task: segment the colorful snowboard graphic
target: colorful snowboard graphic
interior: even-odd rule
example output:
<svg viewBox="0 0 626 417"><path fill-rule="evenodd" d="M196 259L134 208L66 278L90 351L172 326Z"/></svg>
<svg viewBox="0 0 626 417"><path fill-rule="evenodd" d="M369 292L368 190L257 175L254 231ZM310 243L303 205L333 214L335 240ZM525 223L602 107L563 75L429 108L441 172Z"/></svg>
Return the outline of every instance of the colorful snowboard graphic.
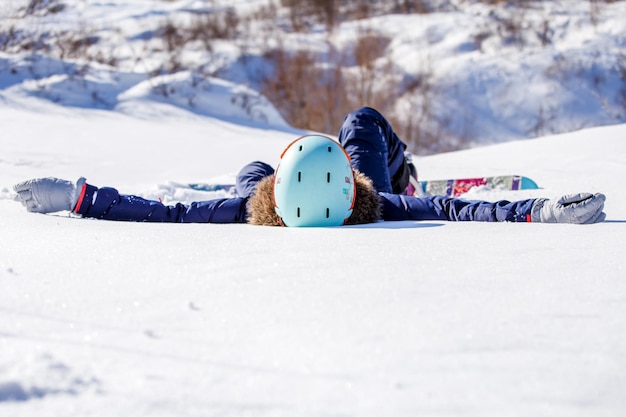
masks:
<svg viewBox="0 0 626 417"><path fill-rule="evenodd" d="M484 177L460 179L437 180L421 181L422 189L425 196L441 195L451 197L456 197L464 194L474 187L483 186L495 189L506 190L516 190L539 189L538 185L531 179L527 177L516 175L504 175L502 176Z"/></svg>

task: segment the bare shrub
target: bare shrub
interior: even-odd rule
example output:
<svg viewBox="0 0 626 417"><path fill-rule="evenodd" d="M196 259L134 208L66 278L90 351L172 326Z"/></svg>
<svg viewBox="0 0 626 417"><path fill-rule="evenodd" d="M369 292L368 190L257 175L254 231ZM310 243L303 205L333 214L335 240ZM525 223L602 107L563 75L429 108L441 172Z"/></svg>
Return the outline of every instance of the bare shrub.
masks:
<svg viewBox="0 0 626 417"><path fill-rule="evenodd" d="M554 35L554 31L551 25L550 16L541 16L540 0L519 0L515 1L501 2L495 1L491 2L494 6L490 14L491 18L497 23L497 35L501 38L504 43L516 46L521 50L525 48L529 43L538 43L544 47L552 44L552 39ZM475 44L481 46L484 39L480 38L475 38ZM529 14L534 11L538 18L529 17Z"/></svg>
<svg viewBox="0 0 626 417"><path fill-rule="evenodd" d="M222 10L216 10L209 13L202 13L195 16L190 26L184 29L188 38L202 41L206 46L216 39L235 39L237 35L240 22L241 21L234 8L227 8Z"/></svg>
<svg viewBox="0 0 626 417"><path fill-rule="evenodd" d="M313 114L311 120L311 128L317 131L334 134L338 131L343 120L343 116L353 109L353 105L348 92L349 86L345 76L343 66L339 63L343 62L343 56L338 52L332 52L330 60L336 64L326 65L319 73L322 78L319 83L318 93L313 99Z"/></svg>
<svg viewBox="0 0 626 417"><path fill-rule="evenodd" d="M395 0L393 6L392 13L404 13L406 14L411 13L423 14L430 13L434 9L432 1L426 0Z"/></svg>
<svg viewBox="0 0 626 417"><path fill-rule="evenodd" d="M317 124L316 120L320 111L319 107L322 78L321 71L315 64L315 58L310 52L300 51L291 56L285 49L280 48L273 51L265 56L273 63L274 69L273 76L265 78L261 85L261 92L272 101L283 116L290 124L302 128L314 129Z"/></svg>
<svg viewBox="0 0 626 417"><path fill-rule="evenodd" d="M622 121L626 120L626 53L622 53L618 60L618 68L620 79L622 83L619 93L618 102L621 106L621 112L622 116L621 119Z"/></svg>
<svg viewBox="0 0 626 417"><path fill-rule="evenodd" d="M0 34L0 39L2 42L0 49L13 52L33 52L50 53L52 49L50 42L50 37L45 34L29 33L23 30L17 30L12 26L7 33Z"/></svg>
<svg viewBox="0 0 626 417"><path fill-rule="evenodd" d="M451 120L437 117L436 103L440 96L440 91L434 80L434 64L430 58L422 60L422 71L416 76L399 84L392 61L380 61L389 42L388 38L363 29L350 53L341 53L331 50L323 64L318 63L316 57L309 52L290 53L281 48L272 51L265 58L273 64L272 76L262 82L261 92L272 101L288 123L297 127L321 132L336 133L341 125L344 115L358 107L365 106L374 107L388 116L398 133L409 145L411 149L424 153L452 149L452 140L442 141L443 133ZM396 105L401 95L408 107L399 110Z"/></svg>
<svg viewBox="0 0 626 417"><path fill-rule="evenodd" d="M61 12L65 9L65 5L57 0L30 0L27 6L23 10L24 15L39 15L43 16L49 14L53 14Z"/></svg>
<svg viewBox="0 0 626 417"><path fill-rule="evenodd" d="M317 23L324 25L328 31L331 31L339 21L339 9L344 1L326 0L281 0L282 6L288 8L290 20L293 30L297 32L301 32L307 30Z"/></svg>
<svg viewBox="0 0 626 417"><path fill-rule="evenodd" d="M477 50L482 51L483 51L483 43L493 35L490 31L486 29L482 29L472 35L473 41L474 44Z"/></svg>
<svg viewBox="0 0 626 417"><path fill-rule="evenodd" d="M207 11L191 11L190 19L184 25L178 20L167 20L158 28L154 32L153 38L161 41L161 47L146 42L144 55L154 55L161 52L163 56L159 65L150 71L151 76L159 75L165 73L172 73L188 69L205 76L214 75L220 66L213 61L214 57L211 54L215 40L237 40L240 36L240 30L242 21L233 7L220 8L214 7ZM190 46L190 44L198 44L210 55L203 62L191 63L183 61L183 52L188 49L197 47L196 45ZM102 51L98 51L93 58L100 62L109 62L116 63L115 59L106 56Z"/></svg>
<svg viewBox="0 0 626 417"><path fill-rule="evenodd" d="M440 151L442 146L441 141L442 122L437 119L435 108L435 104L440 92L434 81L434 63L430 57L425 57L421 62L421 70L403 86L406 107L399 110L399 114L391 117L393 124L397 127L399 134L414 152L424 154Z"/></svg>
<svg viewBox="0 0 626 417"><path fill-rule="evenodd" d="M356 77L353 93L358 103L373 103L374 99L374 88L377 82L378 75L376 69L376 60L384 55L385 50L391 41L388 37L371 32L371 31L362 29L359 34L354 49L354 62L358 71L358 76Z"/></svg>
<svg viewBox="0 0 626 417"><path fill-rule="evenodd" d="M292 29L297 32L305 31L308 28L318 19L318 16L313 15L313 9L308 1L296 0L281 0L281 5L288 9L289 18Z"/></svg>
<svg viewBox="0 0 626 417"><path fill-rule="evenodd" d="M322 22L324 22L328 30L332 30L337 22L338 14L337 2L334 0L312 0L310 3L312 4L317 15L321 16Z"/></svg>
<svg viewBox="0 0 626 417"><path fill-rule="evenodd" d="M265 78L261 84L261 92L273 102L287 122L297 127L335 134L341 125L343 116L354 108L366 105L385 111L389 109L395 98L394 87L385 88L385 76L381 73L392 74L391 63L380 63L379 59L390 41L387 37L363 30L357 39L355 46L346 53L337 52L329 44L329 51L322 64L313 53L303 51L293 54L282 48L278 48L265 55L273 67L272 75Z"/></svg>
<svg viewBox="0 0 626 417"><path fill-rule="evenodd" d="M602 3L603 3L607 2L604 0L589 0L590 12L590 19L593 25L596 26L599 21L600 18L602 13Z"/></svg>
<svg viewBox="0 0 626 417"><path fill-rule="evenodd" d="M514 10L507 10L503 8L499 8L500 13L499 15L495 15L498 22L498 33L504 41L518 46L520 50L524 48L524 33L526 26L526 14L523 8L517 8Z"/></svg>
<svg viewBox="0 0 626 417"><path fill-rule="evenodd" d="M173 73L182 69L183 67L180 56L183 49L188 40L187 34L175 24L172 22L167 22L164 26L157 31L157 36L161 37L163 41L166 57L163 61L160 68L152 72L154 76L163 73Z"/></svg>
<svg viewBox="0 0 626 417"><path fill-rule="evenodd" d="M183 52L191 42L200 42L206 51L211 52L215 41L219 39L236 39L241 21L234 8L216 9L206 13L198 13L193 16L189 25L181 25L169 20L155 32L156 36L162 39L165 56L159 68L153 71L153 75L164 73L173 73L187 68L181 57ZM194 68L194 70L201 70L201 68Z"/></svg>
<svg viewBox="0 0 626 417"><path fill-rule="evenodd" d="M269 21L273 23L275 19L278 14L278 6L272 1L267 4L262 5L254 11L250 17L251 19L256 20L265 21Z"/></svg>
<svg viewBox="0 0 626 417"><path fill-rule="evenodd" d="M404 0L384 1L358 0L281 0L280 4L288 10L292 28L296 31L304 31L310 28L315 24L324 24L329 32L340 23L346 21L363 19L373 16L377 16L389 13L430 13L436 11L453 8L450 2L441 0Z"/></svg>
<svg viewBox="0 0 626 417"><path fill-rule="evenodd" d="M535 121L533 125L526 133L533 137L540 137L545 135L554 133L554 129L550 127L556 119L556 109L551 107L547 108L542 104L540 104L538 112L536 116Z"/></svg>
<svg viewBox="0 0 626 417"><path fill-rule="evenodd" d="M537 31L537 36L540 41L541 45L545 47L552 44L552 40L554 32L550 26L550 20L544 17L541 22L540 27Z"/></svg>
<svg viewBox="0 0 626 417"><path fill-rule="evenodd" d="M19 37L18 32L13 24L8 29L8 30L0 32L0 50L5 51L10 48L10 46L16 44Z"/></svg>
<svg viewBox="0 0 626 417"><path fill-rule="evenodd" d="M56 35L54 39L56 45L58 49L58 55L60 59L78 59L83 58L89 61L91 58L88 49L99 42L99 38L96 36L91 36L79 33L66 31Z"/></svg>

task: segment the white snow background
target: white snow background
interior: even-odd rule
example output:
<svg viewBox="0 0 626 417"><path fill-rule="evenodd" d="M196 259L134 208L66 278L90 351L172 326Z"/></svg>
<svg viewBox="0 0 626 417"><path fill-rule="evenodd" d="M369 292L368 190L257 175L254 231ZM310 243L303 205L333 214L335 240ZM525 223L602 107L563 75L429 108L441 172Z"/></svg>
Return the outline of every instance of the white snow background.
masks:
<svg viewBox="0 0 626 417"><path fill-rule="evenodd" d="M0 54L0 308L0 416L9 416L522 416L623 416L626 412L626 193L626 125L605 126L559 135L416 158L423 179L515 173L531 176L543 188L532 191L475 190L466 197L489 200L552 197L577 191L606 192L606 222L594 225L422 222L385 222L355 227L298 229L224 225L107 222L68 216L31 214L12 199L12 184L26 179L50 175L74 180L85 175L90 183L169 202L220 197L220 193L187 192L178 182L230 182L241 165L257 158L276 165L281 149L302 132L287 127L269 104L262 102L257 112L239 113L207 97L199 111L153 98L138 75L95 71L93 80L116 105L99 110L85 99L87 87L53 72L34 81L18 68L33 57ZM238 87L215 79L210 90L221 92L229 103ZM57 100L28 92L34 84L49 83ZM170 76L165 82L186 89L184 76Z"/></svg>

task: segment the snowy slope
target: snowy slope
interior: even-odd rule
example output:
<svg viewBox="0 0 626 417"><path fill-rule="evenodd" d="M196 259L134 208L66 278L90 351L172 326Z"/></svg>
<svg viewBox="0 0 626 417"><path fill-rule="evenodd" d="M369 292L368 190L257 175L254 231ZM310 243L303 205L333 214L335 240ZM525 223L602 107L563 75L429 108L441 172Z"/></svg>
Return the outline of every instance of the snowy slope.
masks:
<svg viewBox="0 0 626 417"><path fill-rule="evenodd" d="M308 51L320 66L339 64L351 86L343 94L357 106L368 104L380 108L387 99L393 101L384 112L397 120L407 141L417 140L416 125L422 142L410 145L422 152L495 143L624 122L626 118L626 0L609 2L561 0L517 2L445 1L427 2L441 5L438 13L385 15L345 21L329 32L324 25L313 25L302 31L293 30L286 9L267 10L268 0L180 0L172 1L150 0L50 0L44 1L6 0L0 6L0 100L14 101L16 96L37 96L65 106L92 107L134 113L134 101L154 98L199 113L241 121L249 116L277 127L285 122L258 92L265 77L274 78L268 58L281 46L285 52ZM232 8L240 20L231 38L206 39L189 33L226 8ZM356 65L359 41L366 33L386 45L379 51L360 51L371 58L371 72ZM379 96L355 99L363 84ZM224 99L231 91L236 93L233 101ZM309 87L308 94L314 95L319 88ZM29 4L39 6L27 13ZM524 3L519 9L509 3ZM165 28L173 28L170 39Z"/></svg>
<svg viewBox="0 0 626 417"><path fill-rule="evenodd" d="M147 77L163 57L151 38L157 28L207 7L207 1L67 1L62 13L14 18L23 0L0 1L0 24L43 36L68 30L91 31L103 40L98 47L119 59L117 67L8 50L0 54L0 416L416 416L623 416L626 412L626 292L624 252L626 233L626 124L591 129L416 159L422 179L516 173L531 176L543 189L520 192L478 189L467 198L495 200L559 195L579 191L606 192L607 222L592 226L423 222L390 222L354 227L303 230L232 225L182 225L119 223L28 213L12 199L12 184L35 176L86 177L91 183L170 202L219 197L220 193L189 192L176 187L179 182L228 182L242 165L257 158L276 165L282 148L303 132L289 127L271 104L251 88L258 77L255 44L245 45L252 68L242 68L241 50L226 42L214 46L223 78L200 78L188 71L152 78ZM433 110L444 117L460 116L453 129L487 142L595 125L623 122L620 73L625 30L624 1L607 5L592 27L585 2L550 2L552 45L536 49L537 38L527 39L523 50L489 35L479 46L475 36L499 30L493 18L482 5L469 5L458 13L374 18L366 21L391 39L386 56L410 76L432 68L446 97ZM287 44L323 51L328 41L324 31L289 37ZM345 23L333 33L331 44L347 51L360 29L359 24ZM530 8L524 21L534 27L541 25L542 10ZM191 49L182 58L202 65L213 61ZM253 26L248 35L259 43L269 40ZM227 1L243 12L257 2Z"/></svg>
<svg viewBox="0 0 626 417"><path fill-rule="evenodd" d="M60 107L32 98L1 108L0 212L0 416L378 416L453 415L480 416L622 416L626 411L626 291L624 251L626 244L626 198L622 187L626 169L626 125L590 129L568 134L417 159L422 178L493 173L530 174L544 189L513 193L480 189L469 197L487 199L556 196L569 191L604 191L607 195L607 222L589 226L564 225L421 222L380 223L368 226L305 230L231 225L196 225L117 223L29 213L10 199L12 183L33 177L52 175L73 179L83 174L95 185L114 185L126 192L155 196L170 182L230 179L242 164L256 158L276 163L281 148L299 133L237 125L143 101L135 105L143 120L115 112Z"/></svg>

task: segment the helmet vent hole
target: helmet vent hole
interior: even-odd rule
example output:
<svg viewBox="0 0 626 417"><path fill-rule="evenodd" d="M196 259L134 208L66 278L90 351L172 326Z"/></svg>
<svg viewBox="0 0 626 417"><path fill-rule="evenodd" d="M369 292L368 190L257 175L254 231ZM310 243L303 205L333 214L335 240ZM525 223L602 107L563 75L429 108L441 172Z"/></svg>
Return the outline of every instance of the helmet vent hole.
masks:
<svg viewBox="0 0 626 417"><path fill-rule="evenodd" d="M327 147L329 154L332 150L331 146L328 146L328 149Z"/></svg>
<svg viewBox="0 0 626 417"><path fill-rule="evenodd" d="M298 207L297 210L297 217L300 217L300 207Z"/></svg>
<svg viewBox="0 0 626 417"><path fill-rule="evenodd" d="M298 182L302 182L301 181L302 174L300 170L298 173Z"/></svg>
<svg viewBox="0 0 626 417"><path fill-rule="evenodd" d="M328 183L332 182L330 180L331 176L330 172L327 172L327 181Z"/></svg>
<svg viewBox="0 0 626 417"><path fill-rule="evenodd" d="M303 146L301 144L299 147L299 151L302 151L303 150Z"/></svg>
<svg viewBox="0 0 626 417"><path fill-rule="evenodd" d="M330 209L328 208L326 208L326 218L330 218Z"/></svg>

